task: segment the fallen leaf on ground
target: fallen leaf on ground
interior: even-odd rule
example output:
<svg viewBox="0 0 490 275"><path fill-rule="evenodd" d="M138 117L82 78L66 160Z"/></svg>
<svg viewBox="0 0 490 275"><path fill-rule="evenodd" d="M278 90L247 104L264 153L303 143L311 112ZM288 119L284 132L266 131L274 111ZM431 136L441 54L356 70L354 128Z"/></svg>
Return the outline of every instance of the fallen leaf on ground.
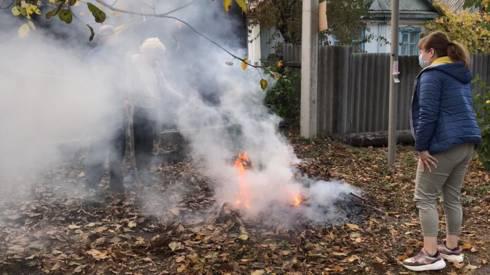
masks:
<svg viewBox="0 0 490 275"><path fill-rule="evenodd" d="M131 228L135 228L137 225L135 221L131 221L129 222L128 223L128 227Z"/></svg>
<svg viewBox="0 0 490 275"><path fill-rule="evenodd" d="M68 227L68 229L72 230L79 229L80 229L80 226L79 226L75 224L70 224Z"/></svg>
<svg viewBox="0 0 490 275"><path fill-rule="evenodd" d="M175 251L179 249L183 248L183 247L182 243L178 242L172 242L168 244L169 248L173 251Z"/></svg>
<svg viewBox="0 0 490 275"><path fill-rule="evenodd" d="M351 224L350 223L346 224L349 229L354 230L360 230L359 226L355 224Z"/></svg>
<svg viewBox="0 0 490 275"><path fill-rule="evenodd" d="M107 252L103 252L96 249L92 249L86 252L86 253L90 255L96 260L103 260L109 258Z"/></svg>

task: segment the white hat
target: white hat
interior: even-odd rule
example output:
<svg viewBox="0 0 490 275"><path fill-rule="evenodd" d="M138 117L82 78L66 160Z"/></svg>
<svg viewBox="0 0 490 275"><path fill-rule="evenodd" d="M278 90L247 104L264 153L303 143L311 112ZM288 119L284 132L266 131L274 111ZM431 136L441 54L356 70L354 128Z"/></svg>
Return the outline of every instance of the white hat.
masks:
<svg viewBox="0 0 490 275"><path fill-rule="evenodd" d="M166 50L165 46L158 37L151 37L153 38L148 38L143 41L139 48L140 53L144 55L157 56L165 54Z"/></svg>

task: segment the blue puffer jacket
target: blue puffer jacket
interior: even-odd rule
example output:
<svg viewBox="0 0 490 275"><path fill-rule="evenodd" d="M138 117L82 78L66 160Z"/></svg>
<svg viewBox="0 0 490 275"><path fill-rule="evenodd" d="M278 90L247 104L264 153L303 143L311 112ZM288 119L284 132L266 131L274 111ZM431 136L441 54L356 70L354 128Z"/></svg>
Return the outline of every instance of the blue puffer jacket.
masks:
<svg viewBox="0 0 490 275"><path fill-rule="evenodd" d="M414 94L412 100L412 132L415 138L415 148L418 152L427 150L432 154L436 154L447 150L456 145L468 143L473 144L479 144L481 141L481 133L477 123L476 116L473 106L471 83L472 75L462 62L438 65L424 69L418 76L416 81Z"/></svg>

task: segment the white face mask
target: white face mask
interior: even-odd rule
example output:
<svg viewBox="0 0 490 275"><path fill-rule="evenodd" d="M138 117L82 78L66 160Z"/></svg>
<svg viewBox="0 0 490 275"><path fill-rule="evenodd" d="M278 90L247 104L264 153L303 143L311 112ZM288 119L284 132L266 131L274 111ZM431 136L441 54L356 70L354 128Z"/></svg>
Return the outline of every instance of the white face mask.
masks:
<svg viewBox="0 0 490 275"><path fill-rule="evenodd" d="M422 58L422 54L420 54L419 57L419 64L421 68L425 68L430 65L430 62L426 61Z"/></svg>

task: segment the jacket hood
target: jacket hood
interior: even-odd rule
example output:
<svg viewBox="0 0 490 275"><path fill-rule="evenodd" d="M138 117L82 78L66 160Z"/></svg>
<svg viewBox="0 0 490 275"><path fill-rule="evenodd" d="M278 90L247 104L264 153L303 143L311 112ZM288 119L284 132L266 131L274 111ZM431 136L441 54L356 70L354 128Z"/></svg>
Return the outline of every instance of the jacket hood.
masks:
<svg viewBox="0 0 490 275"><path fill-rule="evenodd" d="M433 67L430 67L430 70L437 70L442 72L452 77L460 82L464 84L466 84L470 83L472 79L472 75L468 68L465 67L464 63L460 62L454 62L456 63L438 65Z"/></svg>

